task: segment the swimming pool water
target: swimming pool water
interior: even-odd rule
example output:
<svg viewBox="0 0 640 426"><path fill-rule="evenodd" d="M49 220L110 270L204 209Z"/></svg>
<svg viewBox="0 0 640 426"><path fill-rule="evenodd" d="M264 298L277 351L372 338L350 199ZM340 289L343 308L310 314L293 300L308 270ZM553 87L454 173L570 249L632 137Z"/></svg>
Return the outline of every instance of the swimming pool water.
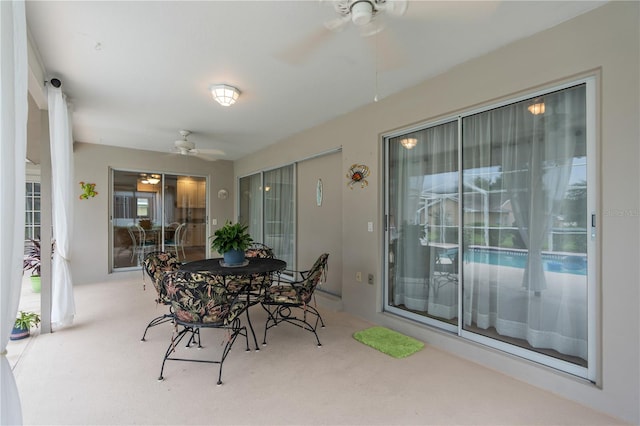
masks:
<svg viewBox="0 0 640 426"><path fill-rule="evenodd" d="M527 253L518 251L472 248L465 253L465 262L482 263L501 266L520 268L524 269L527 261ZM552 272L569 273L579 275L586 275L587 269L587 263L586 256L543 253L542 258L544 271Z"/></svg>

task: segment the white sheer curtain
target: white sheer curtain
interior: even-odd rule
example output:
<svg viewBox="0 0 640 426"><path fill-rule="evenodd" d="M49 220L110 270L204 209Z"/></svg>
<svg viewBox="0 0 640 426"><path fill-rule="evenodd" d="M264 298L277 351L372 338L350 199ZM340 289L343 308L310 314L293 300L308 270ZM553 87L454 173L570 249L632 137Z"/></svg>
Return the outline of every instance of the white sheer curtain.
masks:
<svg viewBox="0 0 640 426"><path fill-rule="evenodd" d="M241 178L240 181L241 200L240 205L240 216L245 225L248 225L248 230L254 241L263 242L262 228L262 208L263 204L262 193L262 174L258 173L253 175Z"/></svg>
<svg viewBox="0 0 640 426"><path fill-rule="evenodd" d="M265 244L274 249L275 256L287 262L292 268L295 263L294 250L295 223L294 218L294 166L290 165L273 170L264 173L264 226Z"/></svg>
<svg viewBox="0 0 640 426"><path fill-rule="evenodd" d="M391 226L395 229L397 239L392 242L392 260L394 264L393 288L391 292L393 305L398 306L403 305L409 309L426 311L428 289L427 284L427 249L421 245L420 240L424 235L424 229L421 225L418 210L420 198L423 189L426 159L428 147L424 131L395 138L391 140L389 146L392 169L390 173L390 196L392 200L389 204L395 208L390 213ZM400 139L410 139L415 138L417 142L413 148L409 149L400 144Z"/></svg>
<svg viewBox="0 0 640 426"><path fill-rule="evenodd" d="M542 250L547 238L553 219L557 214L569 181L575 142L574 138L565 138L559 139L552 136L551 126L542 114L533 115L522 105L510 105L492 113L496 131L493 139L502 146L502 162L504 187L508 193L516 223L528 251L527 262L523 276L522 287L538 292L546 288L546 283L542 261Z"/></svg>
<svg viewBox="0 0 640 426"><path fill-rule="evenodd" d="M552 348L561 353L587 359L586 276L574 273L545 270L543 266L543 252L551 250L549 245L551 228L559 216L569 185L574 157L583 156L585 151L585 94L584 85L546 95L536 101L545 103L545 113L536 115L529 111L525 102L506 106L464 119L463 151L468 153L464 174L470 178L486 169L500 169L501 191L494 192L493 197L501 196L500 205L503 213L511 206L512 220L524 246L513 249L501 233L496 235L488 252L499 257L495 262L469 262L464 268L465 325L475 325L481 329L495 328L499 335L524 339L534 348ZM524 267L516 267L510 262L513 257L524 257ZM556 251L555 255L561 260L569 254Z"/></svg>
<svg viewBox="0 0 640 426"><path fill-rule="evenodd" d="M262 213L263 209L262 186L262 174L257 174L250 177L250 182L249 195L250 199L249 208L249 216L250 220L249 225L249 231L255 241L262 242L263 238L263 226Z"/></svg>
<svg viewBox="0 0 640 426"><path fill-rule="evenodd" d="M399 136L390 141L390 157L392 164L390 172L390 186L391 226L396 228L398 239L392 242L394 269L392 296L392 304L396 306L402 305L411 310L428 312L430 315L449 319L457 315L457 292L454 284L452 292L446 290L442 293L434 291L434 268L437 248L433 244L444 241L444 226L448 219L442 212L447 212L448 195L457 192L457 176L451 173L457 171L457 121L428 128L411 134ZM408 149L401 144L402 139L415 138L417 142L414 148Z"/></svg>
<svg viewBox="0 0 640 426"><path fill-rule="evenodd" d="M62 327L72 324L75 313L75 307L73 291L73 285L70 268L70 244L73 227L74 178L73 167L73 143L69 108L61 89L48 85L48 100L52 171L53 237L55 244L52 266L52 308L51 319L53 327Z"/></svg>
<svg viewBox="0 0 640 426"><path fill-rule="evenodd" d="M22 274L22 256L24 252L24 217L26 138L28 107L27 99L28 95L27 83L28 75L25 6L23 1L0 1L0 163L2 174L0 185L0 279L0 425L22 424L22 416L20 400L12 370L6 357L9 338L16 316L19 303Z"/></svg>

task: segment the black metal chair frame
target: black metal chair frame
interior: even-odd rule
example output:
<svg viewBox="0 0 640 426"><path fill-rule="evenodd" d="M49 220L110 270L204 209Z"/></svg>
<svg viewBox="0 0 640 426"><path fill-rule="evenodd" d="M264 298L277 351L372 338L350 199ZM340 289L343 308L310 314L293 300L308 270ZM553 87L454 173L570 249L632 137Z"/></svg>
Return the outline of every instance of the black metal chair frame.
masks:
<svg viewBox="0 0 640 426"><path fill-rule="evenodd" d="M277 301L271 298L267 293L261 303L262 308L267 312L268 316L265 326L263 345L267 344L266 339L267 333L270 328L278 326L281 322L286 322L313 333L316 339L318 348L322 346L317 331L319 323L321 328L325 328L324 322L318 310L313 306L307 303L295 303L288 301ZM300 279L294 281L279 277L278 285L283 284L290 287L299 295L299 290L303 288L302 284L307 282L318 270L321 275L325 273L327 265L328 254L324 253L316 262L312 269L305 271L284 271L283 274L290 275L294 277L299 276ZM313 287L312 292L310 296L315 304L315 293L317 283ZM323 279L319 276L318 280Z"/></svg>
<svg viewBox="0 0 640 426"><path fill-rule="evenodd" d="M224 362L230 352L235 341L239 335L245 336L246 351L250 351L247 328L242 325L240 318L243 312L241 312L249 307L243 303L244 307L241 311L235 313L236 316L227 324L222 320L209 323L182 321L173 311L171 315L175 326L169 346L166 351L164 356L158 381L164 380L163 372L167 360L216 364L220 365L219 366L217 385L222 385L222 370ZM175 352L177 346L187 334L191 333L190 339L187 343L186 347L190 347L192 343L197 343L199 349L202 348L200 337L200 329L207 328L227 330L231 333L226 340L219 360L207 360L190 358L174 357L170 356ZM174 275L168 274L163 277L163 285L166 280L172 279L176 276L188 277L193 273L186 271L177 271ZM237 305L240 294L229 291L229 295L234 298L228 304L231 306ZM205 272L198 272L199 275L214 277L213 275ZM175 303L176 299L173 299L171 303ZM178 332L179 326L183 328ZM176 298L181 296L175 295ZM219 284L224 287L222 283Z"/></svg>
<svg viewBox="0 0 640 426"><path fill-rule="evenodd" d="M280 270L286 267L286 262L278 259L261 256L247 256L250 260L248 265L244 267L234 268L224 268L218 261L222 259L205 259L188 263L183 266L184 270L189 271L207 271L215 276L219 276L219 280L227 287L234 292L238 293L239 299L247 304L247 308L245 313L247 323L252 335L256 351L260 350L255 331L250 316L250 307L260 303L264 296L266 289L270 286L273 281L273 276L279 274Z"/></svg>
<svg viewBox="0 0 640 426"><path fill-rule="evenodd" d="M453 255L449 255L445 250L437 253L433 275L428 284L433 286L433 295L437 297L439 292L439 289L449 284L458 285L458 264L459 258L457 250ZM447 260L447 263L443 262L443 258Z"/></svg>
<svg viewBox="0 0 640 426"><path fill-rule="evenodd" d="M163 296L158 292L158 299L156 300L158 304L162 304L169 307L169 312L161 315L151 320L146 327L141 340L142 342L146 341L146 334L149 329L158 325L172 321L173 316L170 310L170 302L162 300ZM157 256L160 254L166 254L177 259L178 258L169 252L155 251L146 255L143 264L143 281L144 279L144 274L148 275L151 280L155 281L154 273L151 269L151 265L149 260L152 255ZM158 288L157 286L163 285L162 281L155 283L154 288ZM178 267L179 263L177 263Z"/></svg>
<svg viewBox="0 0 640 426"><path fill-rule="evenodd" d="M240 320L237 316L229 325L218 325L198 323L188 323L175 319L176 330L180 326L184 327L173 336L170 344L165 353L158 381L164 381L163 374L166 360L219 364L219 368L217 385L222 385L221 377L223 364L229 353L238 335L244 336L246 341L246 351L250 351L249 347L247 329L242 325ZM200 328L212 328L230 330L231 334L225 343L220 360L206 360L189 358L171 357L176 347L188 333L192 333L186 347L190 347L192 342L197 342L199 350L202 347L200 341Z"/></svg>

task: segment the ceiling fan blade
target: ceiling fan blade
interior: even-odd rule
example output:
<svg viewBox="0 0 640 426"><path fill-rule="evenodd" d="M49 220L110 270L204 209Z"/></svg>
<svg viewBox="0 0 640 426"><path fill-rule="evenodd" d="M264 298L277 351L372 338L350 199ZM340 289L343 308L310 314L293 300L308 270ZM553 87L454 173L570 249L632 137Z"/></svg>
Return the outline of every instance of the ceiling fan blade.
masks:
<svg viewBox="0 0 640 426"><path fill-rule="evenodd" d="M377 34L384 30L386 26L383 16L377 15L368 23L358 27L361 37L369 37Z"/></svg>
<svg viewBox="0 0 640 426"><path fill-rule="evenodd" d="M227 155L224 151L217 149L205 149L195 148L190 150L189 154L194 155L202 159L209 161L215 161Z"/></svg>
<svg viewBox="0 0 640 426"><path fill-rule="evenodd" d="M388 71L403 68L409 61L405 50L397 40L393 32L388 29L378 33L371 37L367 37L367 39L373 52L378 70L383 71Z"/></svg>
<svg viewBox="0 0 640 426"><path fill-rule="evenodd" d="M407 10L408 6L408 0L386 0L386 3L381 3L376 6L378 10L380 10L391 15L397 16L401 16L405 14Z"/></svg>
<svg viewBox="0 0 640 426"><path fill-rule="evenodd" d="M276 58L293 65L297 65L306 61L311 54L333 35L333 31L324 26L322 26L297 43L282 51L278 52L275 56Z"/></svg>
<svg viewBox="0 0 640 426"><path fill-rule="evenodd" d="M216 161L219 159L215 156L210 154L203 153L198 150L193 150L187 155L189 156L193 156L201 159L207 161Z"/></svg>
<svg viewBox="0 0 640 426"><path fill-rule="evenodd" d="M331 31L336 32L342 31L345 27L351 20L350 16L346 15L331 20L324 23L324 26Z"/></svg>
<svg viewBox="0 0 640 426"><path fill-rule="evenodd" d="M211 155L220 156L226 156L226 153L222 150L218 149L200 148L196 148L194 151L199 154Z"/></svg>

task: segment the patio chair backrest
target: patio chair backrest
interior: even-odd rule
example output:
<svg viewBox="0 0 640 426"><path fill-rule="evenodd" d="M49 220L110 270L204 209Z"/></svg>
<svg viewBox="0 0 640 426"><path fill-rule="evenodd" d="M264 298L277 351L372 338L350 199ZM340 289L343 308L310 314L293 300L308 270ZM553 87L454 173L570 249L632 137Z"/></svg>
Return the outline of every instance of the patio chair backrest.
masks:
<svg viewBox="0 0 640 426"><path fill-rule="evenodd" d="M238 293L229 290L224 284L224 277L205 272L194 272L179 270L173 273L165 275L163 282L168 297L171 303L171 308L178 322L190 324L229 324L241 314L246 309L246 303L238 298Z"/></svg>
<svg viewBox="0 0 640 426"><path fill-rule="evenodd" d="M313 294L318 284L322 281L326 281L326 274L328 266L328 261L329 253L322 253L312 267L305 275L304 280L298 293L298 296L302 302L306 304L310 301Z"/></svg>
<svg viewBox="0 0 640 426"><path fill-rule="evenodd" d="M166 295L165 289L162 284L162 279L166 273L178 270L181 264L173 253L159 251L155 251L148 254L144 259L143 266L146 273L152 280L158 296L157 302L160 303L167 304L170 302Z"/></svg>
<svg viewBox="0 0 640 426"><path fill-rule="evenodd" d="M245 256L251 258L274 258L275 256L272 248L264 244L254 242L245 252Z"/></svg>

